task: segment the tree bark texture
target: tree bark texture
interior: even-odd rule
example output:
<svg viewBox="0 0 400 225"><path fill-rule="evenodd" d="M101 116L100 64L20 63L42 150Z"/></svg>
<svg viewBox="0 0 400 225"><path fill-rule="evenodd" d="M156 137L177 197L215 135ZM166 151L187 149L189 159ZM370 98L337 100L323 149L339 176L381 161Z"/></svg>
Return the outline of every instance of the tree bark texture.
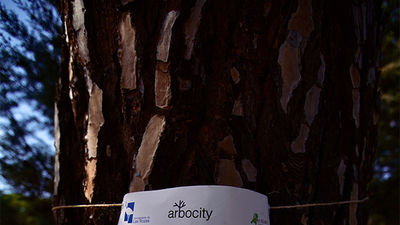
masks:
<svg viewBox="0 0 400 225"><path fill-rule="evenodd" d="M376 125L378 113L377 92L380 33L380 2L371 0L359 1L277 0L263 1L191 0L187 1L169 0L164 1L148 0L61 0L61 10L66 42L63 50L62 67L57 89L55 128L57 149L54 194L54 205L121 202L124 194L134 191L152 190L177 186L207 184L231 185L251 189L269 196L270 205L289 205L313 202L327 202L362 199L368 195L368 183L371 179L376 145ZM271 224L340 224L359 225L367 223L367 209L365 205L350 204L337 206L271 211ZM61 209L55 212L56 224L116 224L120 212L118 208Z"/></svg>

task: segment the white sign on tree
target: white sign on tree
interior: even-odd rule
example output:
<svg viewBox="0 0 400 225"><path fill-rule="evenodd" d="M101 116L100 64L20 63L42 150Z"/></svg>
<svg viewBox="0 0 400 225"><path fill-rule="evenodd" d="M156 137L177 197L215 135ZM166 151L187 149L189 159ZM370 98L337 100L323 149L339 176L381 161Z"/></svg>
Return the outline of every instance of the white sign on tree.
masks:
<svg viewBox="0 0 400 225"><path fill-rule="evenodd" d="M151 225L221 225L225 224L234 225L269 225L269 208L267 196L261 194L250 190L240 188L224 186L190 186L188 187L180 187L161 190L128 193L124 197L119 220L118 225L140 224Z"/></svg>

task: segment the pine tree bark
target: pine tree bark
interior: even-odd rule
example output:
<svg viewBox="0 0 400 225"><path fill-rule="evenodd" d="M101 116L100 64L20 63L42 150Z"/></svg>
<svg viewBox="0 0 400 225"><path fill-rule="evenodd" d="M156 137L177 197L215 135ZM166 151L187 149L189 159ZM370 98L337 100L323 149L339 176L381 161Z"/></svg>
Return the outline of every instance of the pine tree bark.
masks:
<svg viewBox="0 0 400 225"><path fill-rule="evenodd" d="M63 51L61 75L58 82L55 121L56 146L57 150L54 193L54 205L121 202L124 194L134 191L152 190L184 185L215 184L243 187L267 194L271 205L287 205L312 202L327 202L362 199L368 195L368 183L371 179L376 146L377 92L380 33L380 1L319 1L313 0L283 1L279 0L261 1L193 0L188 1L124 0L61 0L61 9L66 42ZM351 205L271 211L271 224L367 224L366 205ZM89 208L85 209L63 209L55 211L56 224L117 224L120 208Z"/></svg>

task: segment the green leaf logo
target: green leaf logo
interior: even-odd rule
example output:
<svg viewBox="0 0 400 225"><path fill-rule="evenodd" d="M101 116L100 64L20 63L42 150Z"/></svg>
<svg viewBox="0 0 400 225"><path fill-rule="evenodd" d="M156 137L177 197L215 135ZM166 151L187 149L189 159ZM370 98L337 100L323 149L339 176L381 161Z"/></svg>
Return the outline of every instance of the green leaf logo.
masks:
<svg viewBox="0 0 400 225"><path fill-rule="evenodd" d="M255 223L253 224L257 225L258 221L258 214L256 213L254 213L253 218L251 221L251 224Z"/></svg>

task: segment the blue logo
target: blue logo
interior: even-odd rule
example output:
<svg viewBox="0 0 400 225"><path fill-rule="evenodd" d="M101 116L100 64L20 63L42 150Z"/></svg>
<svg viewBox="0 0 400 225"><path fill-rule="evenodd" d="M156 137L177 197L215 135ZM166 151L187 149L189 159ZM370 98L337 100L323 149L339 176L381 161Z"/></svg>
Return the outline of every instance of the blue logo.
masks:
<svg viewBox="0 0 400 225"><path fill-rule="evenodd" d="M129 202L127 205L125 212L124 218L124 222L131 223L133 222L133 218L134 206L135 202Z"/></svg>

